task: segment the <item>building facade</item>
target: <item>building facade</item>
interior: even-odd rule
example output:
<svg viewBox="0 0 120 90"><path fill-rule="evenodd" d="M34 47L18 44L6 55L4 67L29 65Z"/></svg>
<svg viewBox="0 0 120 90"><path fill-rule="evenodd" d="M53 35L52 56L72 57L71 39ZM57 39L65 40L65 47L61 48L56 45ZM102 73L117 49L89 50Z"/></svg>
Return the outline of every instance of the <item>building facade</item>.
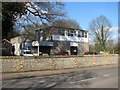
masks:
<svg viewBox="0 0 120 90"><path fill-rule="evenodd" d="M30 39L24 40L27 38L20 36L12 38L11 37L10 41L12 44L13 49L14 47L14 52L12 52L16 55L20 55L22 50L30 48L31 50L30 45L31 42ZM28 46L28 44L29 44L29 45Z"/></svg>
<svg viewBox="0 0 120 90"><path fill-rule="evenodd" d="M12 51L12 44L10 43L11 42L5 39L4 38L1 42L0 40L0 49L2 52L2 56L8 56L13 54Z"/></svg>
<svg viewBox="0 0 120 90"><path fill-rule="evenodd" d="M29 41L25 43L25 44L27 48L25 49L29 49L34 53L32 54L39 55L43 54L54 55L61 55L63 51L64 52L68 52L70 56L71 55L83 55L85 51L89 51L89 35L88 31L78 29L66 28L62 28L56 27L52 28L48 27L49 28L41 29L37 29L36 32L36 40L32 41ZM20 50L23 48L19 48L22 44L22 42L19 42L18 45L15 46L15 49L20 49L15 51L17 52L14 52L18 55L20 55ZM14 46L16 42L15 42L16 40L11 39L12 44L14 40L14 43L15 41Z"/></svg>

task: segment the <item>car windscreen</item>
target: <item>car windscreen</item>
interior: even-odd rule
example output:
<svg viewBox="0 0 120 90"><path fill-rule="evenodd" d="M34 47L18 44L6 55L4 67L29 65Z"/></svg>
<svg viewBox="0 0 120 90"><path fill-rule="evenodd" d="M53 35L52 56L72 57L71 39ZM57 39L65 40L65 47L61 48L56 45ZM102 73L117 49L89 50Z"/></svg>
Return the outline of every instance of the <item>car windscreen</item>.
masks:
<svg viewBox="0 0 120 90"><path fill-rule="evenodd" d="M98 52L96 53L100 54L102 53Z"/></svg>
<svg viewBox="0 0 120 90"><path fill-rule="evenodd" d="M26 54L32 54L32 52L27 51Z"/></svg>

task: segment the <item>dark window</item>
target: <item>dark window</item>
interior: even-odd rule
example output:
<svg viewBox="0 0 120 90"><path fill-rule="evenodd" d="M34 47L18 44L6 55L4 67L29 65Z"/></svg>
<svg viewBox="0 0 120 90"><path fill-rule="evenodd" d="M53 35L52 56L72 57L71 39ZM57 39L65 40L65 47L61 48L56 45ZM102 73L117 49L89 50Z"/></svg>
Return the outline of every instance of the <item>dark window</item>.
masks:
<svg viewBox="0 0 120 90"><path fill-rule="evenodd" d="M79 35L78 33L78 37L82 37Z"/></svg>
<svg viewBox="0 0 120 90"><path fill-rule="evenodd" d="M76 36L76 31L74 31L74 36Z"/></svg>
<svg viewBox="0 0 120 90"><path fill-rule="evenodd" d="M81 37L81 33L82 32L78 31L78 37Z"/></svg>
<svg viewBox="0 0 120 90"><path fill-rule="evenodd" d="M32 52L26 52L26 54L32 54Z"/></svg>
<svg viewBox="0 0 120 90"><path fill-rule="evenodd" d="M63 35L65 35L65 30L61 30L61 35L65 36Z"/></svg>
<svg viewBox="0 0 120 90"><path fill-rule="evenodd" d="M84 32L82 30L82 37L84 37Z"/></svg>
<svg viewBox="0 0 120 90"><path fill-rule="evenodd" d="M87 38L87 32L85 32L85 38Z"/></svg>
<svg viewBox="0 0 120 90"><path fill-rule="evenodd" d="M74 36L74 32L72 31L71 30L71 35L69 36Z"/></svg>
<svg viewBox="0 0 120 90"><path fill-rule="evenodd" d="M68 36L70 36L70 33L68 33Z"/></svg>
<svg viewBox="0 0 120 90"><path fill-rule="evenodd" d="M73 36L72 32L70 36Z"/></svg>

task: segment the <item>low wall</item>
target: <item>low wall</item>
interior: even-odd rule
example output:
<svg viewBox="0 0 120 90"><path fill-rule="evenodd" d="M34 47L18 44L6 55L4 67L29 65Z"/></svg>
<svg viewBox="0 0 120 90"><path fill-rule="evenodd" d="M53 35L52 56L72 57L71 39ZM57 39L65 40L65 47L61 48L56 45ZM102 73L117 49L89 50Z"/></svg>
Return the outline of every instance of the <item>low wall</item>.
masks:
<svg viewBox="0 0 120 90"><path fill-rule="evenodd" d="M69 56L45 56L31 57L15 56L6 56L0 57L2 62L2 72L17 72L30 71L45 70L58 69L75 68L79 68L93 66L100 65L113 64L117 64L118 62L118 55L116 54L112 55L94 55L78 56L71 56L73 55Z"/></svg>

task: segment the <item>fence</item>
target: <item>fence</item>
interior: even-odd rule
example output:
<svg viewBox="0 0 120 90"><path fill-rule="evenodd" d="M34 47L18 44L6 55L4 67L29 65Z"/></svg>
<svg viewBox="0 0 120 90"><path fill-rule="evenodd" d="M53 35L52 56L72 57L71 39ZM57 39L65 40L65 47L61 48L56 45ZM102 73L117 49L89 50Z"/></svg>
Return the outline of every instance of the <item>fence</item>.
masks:
<svg viewBox="0 0 120 90"><path fill-rule="evenodd" d="M5 56L1 57L2 65L2 72L15 72L32 71L45 70L60 69L75 68L79 68L93 66L102 65L113 64L117 64L118 62L118 55L116 54L112 55L94 55L78 56L71 56L73 55L69 56L45 56L31 57L15 56Z"/></svg>

